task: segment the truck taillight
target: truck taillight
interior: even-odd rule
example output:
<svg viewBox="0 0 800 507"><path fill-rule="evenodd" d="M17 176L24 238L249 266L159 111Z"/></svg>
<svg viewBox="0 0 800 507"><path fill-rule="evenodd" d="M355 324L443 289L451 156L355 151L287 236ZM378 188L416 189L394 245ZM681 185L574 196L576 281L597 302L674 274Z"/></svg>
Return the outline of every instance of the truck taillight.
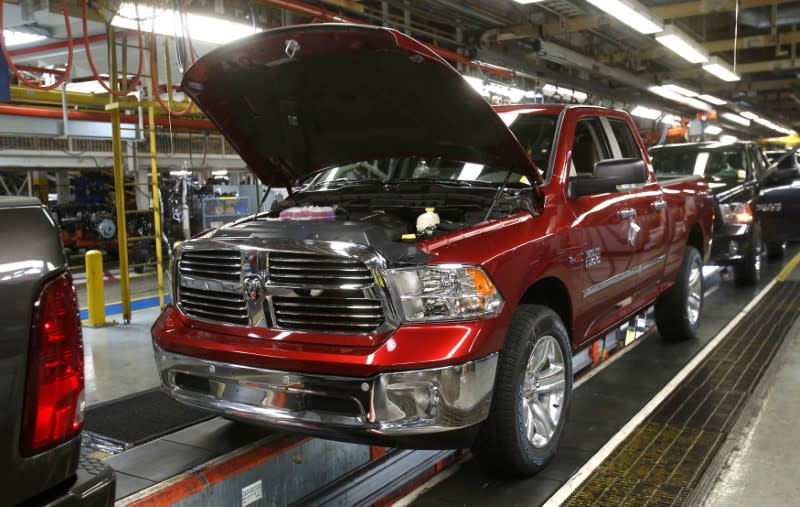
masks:
<svg viewBox="0 0 800 507"><path fill-rule="evenodd" d="M69 271L44 284L34 307L28 362L21 444L21 455L30 456L69 440L80 432L83 420L84 364L81 325L76 297Z"/></svg>

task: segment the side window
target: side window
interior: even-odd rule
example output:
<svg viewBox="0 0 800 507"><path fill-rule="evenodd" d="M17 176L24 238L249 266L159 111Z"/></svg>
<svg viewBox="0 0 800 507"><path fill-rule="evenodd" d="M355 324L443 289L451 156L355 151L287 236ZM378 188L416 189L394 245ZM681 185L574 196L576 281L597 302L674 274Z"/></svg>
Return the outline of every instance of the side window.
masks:
<svg viewBox="0 0 800 507"><path fill-rule="evenodd" d="M608 144L604 136L602 126L598 118L585 118L578 121L576 128L572 146L571 171L571 175L583 175L592 176L594 173L594 166L596 162L611 158L610 151Z"/></svg>
<svg viewBox="0 0 800 507"><path fill-rule="evenodd" d="M609 118L608 121L614 136L620 149L622 159L623 158L631 158L639 160L642 159L642 155L628 124L624 121L619 119Z"/></svg>

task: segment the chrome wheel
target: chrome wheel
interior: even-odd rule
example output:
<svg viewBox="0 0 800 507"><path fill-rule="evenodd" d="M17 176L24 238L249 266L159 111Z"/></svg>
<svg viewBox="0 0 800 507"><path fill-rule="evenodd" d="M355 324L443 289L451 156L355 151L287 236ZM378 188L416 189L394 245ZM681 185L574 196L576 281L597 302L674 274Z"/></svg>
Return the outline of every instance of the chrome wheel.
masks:
<svg viewBox="0 0 800 507"><path fill-rule="evenodd" d="M562 413L564 401L566 382L566 372L563 355L557 339L547 334L536 341L528 359L521 388L521 410L525 433L530 444L537 448L542 448L550 442L558 426Z"/></svg>
<svg viewBox="0 0 800 507"><path fill-rule="evenodd" d="M696 262L692 264L689 276L688 283L687 312L687 317L690 325L695 326L699 320L702 303L702 266Z"/></svg>

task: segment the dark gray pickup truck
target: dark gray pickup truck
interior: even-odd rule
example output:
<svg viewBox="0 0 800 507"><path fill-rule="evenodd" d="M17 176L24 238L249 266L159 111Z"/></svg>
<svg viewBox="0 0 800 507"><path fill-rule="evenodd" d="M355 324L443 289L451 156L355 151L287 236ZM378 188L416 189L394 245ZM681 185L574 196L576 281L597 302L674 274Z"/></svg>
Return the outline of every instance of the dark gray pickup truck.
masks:
<svg viewBox="0 0 800 507"><path fill-rule="evenodd" d="M56 224L44 206L35 198L0 197L0 364L0 505L72 506L110 506L114 504L115 477L109 468L81 452L81 433L84 405L83 343L77 301Z"/></svg>

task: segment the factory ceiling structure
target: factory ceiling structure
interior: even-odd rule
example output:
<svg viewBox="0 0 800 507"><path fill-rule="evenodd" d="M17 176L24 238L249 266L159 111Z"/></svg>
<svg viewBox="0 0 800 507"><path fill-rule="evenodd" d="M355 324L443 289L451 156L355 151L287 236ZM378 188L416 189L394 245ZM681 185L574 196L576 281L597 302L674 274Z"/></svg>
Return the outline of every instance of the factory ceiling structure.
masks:
<svg viewBox="0 0 800 507"><path fill-rule="evenodd" d="M66 8L74 44L70 88L77 90L92 74L86 46L99 73L108 72L106 22L118 28L154 30L149 19L158 18L154 32L180 37L193 30L194 53L201 54L233 37L285 24L346 21L389 26L426 42L466 74L511 91L549 99L607 105L632 110L639 105L661 117L669 112L689 118L715 108L720 124L743 137L786 135L800 128L800 61L797 54L800 3L777 0L701 0L674 3L660 0L555 0L533 1L489 0L394 0L386 1L326 0L231 0L128 3L111 0L94 1L74 0L14 0L4 4L4 33L11 61L25 69L46 68L65 69L69 46L62 5ZM177 51L171 61L172 81L177 83L188 62L187 51ZM136 37L126 37L129 66L134 68L139 57ZM203 21L229 22L226 28L204 29ZM83 40L82 12L87 11L87 40ZM188 17L170 17L170 13L185 13Z"/></svg>

